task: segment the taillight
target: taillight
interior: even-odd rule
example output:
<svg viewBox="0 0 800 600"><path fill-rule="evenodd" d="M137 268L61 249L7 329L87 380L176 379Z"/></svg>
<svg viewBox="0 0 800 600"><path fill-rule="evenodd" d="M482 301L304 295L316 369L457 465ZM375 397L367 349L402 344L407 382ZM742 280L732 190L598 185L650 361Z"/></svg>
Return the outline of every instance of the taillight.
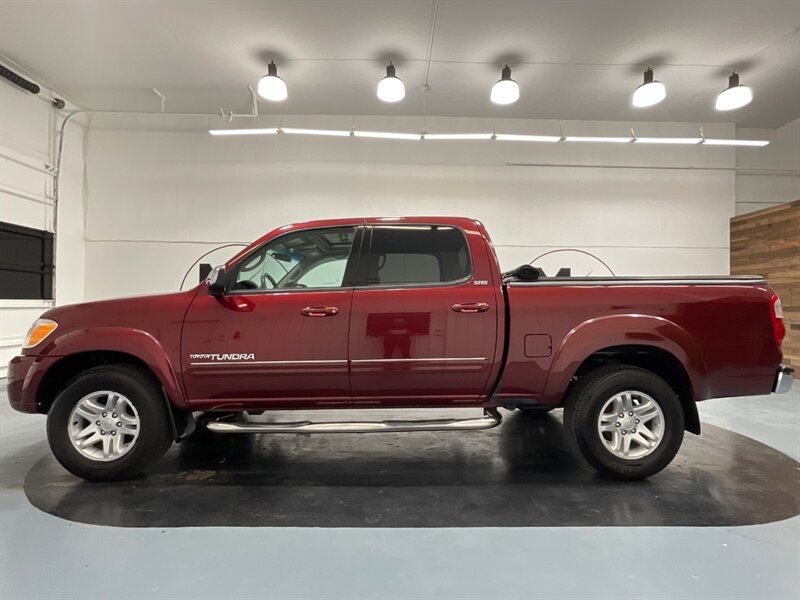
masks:
<svg viewBox="0 0 800 600"><path fill-rule="evenodd" d="M771 301L771 313L774 336L777 346L780 347L785 337L786 331L784 320L782 303L777 295L773 294Z"/></svg>

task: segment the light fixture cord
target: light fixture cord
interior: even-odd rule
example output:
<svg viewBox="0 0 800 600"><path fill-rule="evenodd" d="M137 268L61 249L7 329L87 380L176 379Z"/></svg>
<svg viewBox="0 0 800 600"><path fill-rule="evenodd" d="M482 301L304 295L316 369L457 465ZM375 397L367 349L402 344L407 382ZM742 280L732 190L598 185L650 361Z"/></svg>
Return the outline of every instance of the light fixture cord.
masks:
<svg viewBox="0 0 800 600"><path fill-rule="evenodd" d="M431 26L430 28L428 50L427 55L425 72L423 85L426 89L428 85L430 68L432 60L432 56L439 8L439 0L434 0L432 6Z"/></svg>
<svg viewBox="0 0 800 600"><path fill-rule="evenodd" d="M554 250L548 251L539 255L528 263L529 265L533 265L534 262L546 256L557 253L570 251L583 254L595 259L599 262L614 276L616 276L615 272L611 268L607 263L594 254L584 250L576 248L560 248Z"/></svg>
<svg viewBox="0 0 800 600"><path fill-rule="evenodd" d="M800 32L800 26L796 26L795 28L780 37L767 45L746 60L749 63L762 54L773 47L796 35ZM735 65L732 70L735 72L739 70L739 65Z"/></svg>
<svg viewBox="0 0 800 600"><path fill-rule="evenodd" d="M183 286L188 276L194 267L204 258L215 251L231 247L246 247L249 245L245 243L229 243L214 248L208 251L203 254L196 260L192 264L186 272L181 281L179 287L179 291L183 291Z"/></svg>
<svg viewBox="0 0 800 600"><path fill-rule="evenodd" d="M352 110L351 129L351 135L356 125L355 121L357 112L358 85L356 82L354 85L353 106Z"/></svg>
<svg viewBox="0 0 800 600"><path fill-rule="evenodd" d="M422 127L423 133L427 133L426 124L427 126L427 102L428 86L423 84L422 96L423 108L423 122Z"/></svg>

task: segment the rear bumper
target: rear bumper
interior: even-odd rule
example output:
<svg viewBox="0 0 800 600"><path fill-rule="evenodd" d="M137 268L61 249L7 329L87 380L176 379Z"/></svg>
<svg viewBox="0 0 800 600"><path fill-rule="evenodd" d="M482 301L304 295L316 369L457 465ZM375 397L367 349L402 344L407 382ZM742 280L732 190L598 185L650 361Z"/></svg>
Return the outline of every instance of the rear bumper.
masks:
<svg viewBox="0 0 800 600"><path fill-rule="evenodd" d="M42 379L47 371L58 358L54 357L20 356L16 356L9 362L7 377L7 391L11 407L18 411L28 413L35 413L39 412L37 404L37 392Z"/></svg>
<svg viewBox="0 0 800 600"><path fill-rule="evenodd" d="M789 392L793 384L793 378L794 368L782 365L778 370L773 388L772 393L785 393Z"/></svg>

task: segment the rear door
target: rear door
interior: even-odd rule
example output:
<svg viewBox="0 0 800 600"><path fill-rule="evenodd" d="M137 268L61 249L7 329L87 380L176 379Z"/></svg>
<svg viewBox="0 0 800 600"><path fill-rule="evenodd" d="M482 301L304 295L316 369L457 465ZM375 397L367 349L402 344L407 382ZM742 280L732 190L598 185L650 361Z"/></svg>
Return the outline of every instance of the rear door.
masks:
<svg viewBox="0 0 800 600"><path fill-rule="evenodd" d="M351 310L349 341L351 368L351 387L355 404L388 406L468 404L477 402L485 391L492 365L497 335L497 310L494 291L488 273L476 273L473 257L477 251L480 271L486 270L482 240L477 236L467 237L461 229L444 225L424 225L388 224L371 226L365 234Z"/></svg>

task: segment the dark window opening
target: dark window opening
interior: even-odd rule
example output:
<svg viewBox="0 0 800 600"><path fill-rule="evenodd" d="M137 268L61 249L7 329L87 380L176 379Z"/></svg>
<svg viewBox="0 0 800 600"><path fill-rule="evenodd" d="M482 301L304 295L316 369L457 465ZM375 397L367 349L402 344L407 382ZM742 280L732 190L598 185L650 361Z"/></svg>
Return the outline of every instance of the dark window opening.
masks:
<svg viewBox="0 0 800 600"><path fill-rule="evenodd" d="M54 252L54 234L49 232L8 223L0 222L0 299L53 299Z"/></svg>
<svg viewBox="0 0 800 600"><path fill-rule="evenodd" d="M401 226L375 226L372 231L370 250L365 258L364 277L366 285L385 285L432 284L458 281L469 277L471 273L471 263L466 237L460 230L449 226L406 225Z"/></svg>

